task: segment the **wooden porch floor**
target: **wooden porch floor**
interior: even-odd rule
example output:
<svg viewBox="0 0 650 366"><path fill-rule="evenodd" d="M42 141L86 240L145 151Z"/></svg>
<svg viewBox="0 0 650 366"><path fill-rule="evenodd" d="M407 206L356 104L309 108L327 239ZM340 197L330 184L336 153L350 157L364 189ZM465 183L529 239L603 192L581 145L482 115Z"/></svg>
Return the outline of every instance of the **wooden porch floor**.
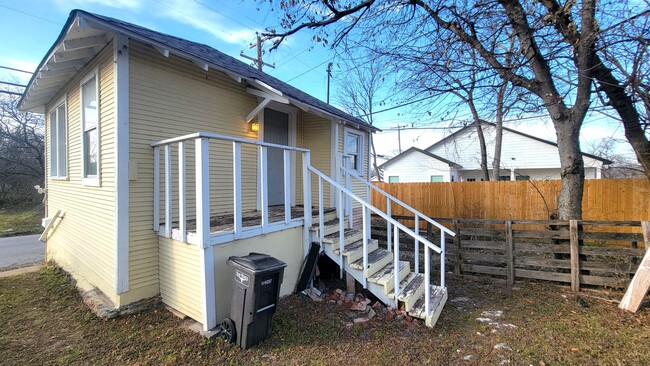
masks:
<svg viewBox="0 0 650 366"><path fill-rule="evenodd" d="M210 233L216 233L226 232L234 230L234 214L230 213L221 215L213 215L210 219ZM262 225L262 215L261 211L253 210L242 213L242 225L243 229L258 227ZM285 216L284 205L270 206L268 209L269 224L284 222ZM298 220L304 218L304 207L300 205L291 207L291 220ZM196 232L196 221L192 219L187 221L187 232ZM318 207L312 208L312 217L319 216ZM325 214L333 212L337 209L333 208L325 208L324 211ZM172 225L173 229L179 229L178 221L174 221ZM160 226L163 227L164 223Z"/></svg>

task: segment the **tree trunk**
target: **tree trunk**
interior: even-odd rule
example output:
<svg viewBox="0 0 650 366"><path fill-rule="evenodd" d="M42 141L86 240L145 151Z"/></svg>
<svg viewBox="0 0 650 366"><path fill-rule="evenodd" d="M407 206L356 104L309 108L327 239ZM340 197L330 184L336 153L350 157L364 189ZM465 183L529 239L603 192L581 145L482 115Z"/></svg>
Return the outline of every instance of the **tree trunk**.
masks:
<svg viewBox="0 0 650 366"><path fill-rule="evenodd" d="M500 177L501 155L502 145L503 131L504 101L507 85L505 82L500 88L497 94L496 116L495 125L495 140L494 155L492 164L493 172L493 180L498 181Z"/></svg>
<svg viewBox="0 0 650 366"><path fill-rule="evenodd" d="M581 219L582 215L582 202L584 182L584 163L579 142L579 136L582 119L577 120L572 114L564 118L554 120L561 166L561 189L558 201L558 219L562 220Z"/></svg>
<svg viewBox="0 0 650 366"><path fill-rule="evenodd" d="M378 182L382 182L383 181L378 168L377 159L376 149L375 148L373 134L371 133L369 134L370 138L370 142L373 156L373 168Z"/></svg>
<svg viewBox="0 0 650 366"><path fill-rule="evenodd" d="M624 88L612 74L611 70L605 66L600 58L596 56L596 65L592 73L593 76L598 82L600 89L605 92L611 104L620 116L624 129L626 138L632 147L636 155L637 159L641 165L648 180L650 181L650 143L641 125L639 113L634 106L634 102L630 96L626 93Z"/></svg>
<svg viewBox="0 0 650 366"><path fill-rule="evenodd" d="M483 174L483 179L488 182L490 179L488 168L487 157L487 151L486 147L485 138L482 127L481 120L478 114L478 112L474 104L472 92L469 92L466 100L470 108L472 114L478 137L479 141L480 151L481 158L480 163L481 170Z"/></svg>

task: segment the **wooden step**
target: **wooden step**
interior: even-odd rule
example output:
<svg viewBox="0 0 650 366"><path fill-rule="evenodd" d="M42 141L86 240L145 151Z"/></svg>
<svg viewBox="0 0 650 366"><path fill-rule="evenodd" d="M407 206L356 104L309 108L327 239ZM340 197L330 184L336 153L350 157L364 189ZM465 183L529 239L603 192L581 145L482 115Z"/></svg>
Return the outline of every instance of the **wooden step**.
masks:
<svg viewBox="0 0 650 366"><path fill-rule="evenodd" d="M339 219L335 217L335 218L328 221L324 222L324 235L326 236L335 232L339 230ZM317 218L313 221L313 225L310 227L310 231L314 232L318 238L319 232L319 224ZM348 228L348 222L347 217L344 222L344 228Z"/></svg>
<svg viewBox="0 0 650 366"><path fill-rule="evenodd" d="M368 260L367 267L365 270L365 276L368 277L372 275L388 264L392 259L392 253L387 251L383 249L378 249L373 251L368 254ZM363 270L363 258L361 258L350 264L351 268L359 270Z"/></svg>
<svg viewBox="0 0 650 366"><path fill-rule="evenodd" d="M398 295L398 301L405 302L406 311L410 311L424 291L424 275L422 274L411 272L405 279L400 282L400 292ZM394 288L388 295L389 298L394 299L395 297L395 293Z"/></svg>
<svg viewBox="0 0 650 366"><path fill-rule="evenodd" d="M352 263L356 261L363 256L363 240L359 240L359 241L351 243L348 245L344 246L343 255L347 257L348 263ZM370 239L368 242L368 253L375 251L379 248L377 239ZM333 252L338 255L340 251L338 244L333 244Z"/></svg>
<svg viewBox="0 0 650 366"><path fill-rule="evenodd" d="M352 229L344 229L344 246L362 239L363 235L360 230ZM341 232L337 231L333 233L325 236L323 241L327 244L331 244L334 246L339 246L339 237Z"/></svg>
<svg viewBox="0 0 650 366"><path fill-rule="evenodd" d="M394 270L393 260L374 274L367 279L370 282L375 283L379 285L384 286L384 293L387 294L391 292L394 288ZM404 279L410 272L410 262L406 261L399 261L399 277L400 281Z"/></svg>
<svg viewBox="0 0 650 366"><path fill-rule="evenodd" d="M420 319L424 319L427 326L430 327L434 327L447 300L447 289L439 286L431 285L430 288L430 314L425 314L425 302L424 300L425 294L422 294L413 307L408 313L412 316Z"/></svg>
<svg viewBox="0 0 650 366"><path fill-rule="evenodd" d="M323 217L324 215L324 221L327 222L332 220L337 219L337 215L336 208L324 208ZM318 223L319 217L319 212L317 208L316 208L312 210L312 223Z"/></svg>

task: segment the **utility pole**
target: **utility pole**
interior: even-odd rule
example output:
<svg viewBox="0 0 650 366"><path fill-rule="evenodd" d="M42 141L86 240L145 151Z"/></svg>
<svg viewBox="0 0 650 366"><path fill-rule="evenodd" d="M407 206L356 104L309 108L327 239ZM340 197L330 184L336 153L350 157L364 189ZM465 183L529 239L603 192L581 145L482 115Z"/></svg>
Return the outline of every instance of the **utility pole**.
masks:
<svg viewBox="0 0 650 366"><path fill-rule="evenodd" d="M330 104L330 88L331 70L332 64L333 63L329 62L326 70L327 74L327 104Z"/></svg>
<svg viewBox="0 0 650 366"><path fill-rule="evenodd" d="M400 154L402 153L401 142L401 130L409 126L407 125L397 125L396 127L398 135L398 149Z"/></svg>
<svg viewBox="0 0 650 366"><path fill-rule="evenodd" d="M271 64L264 62L262 59L263 54L262 49L262 45L263 41L256 31L256 44L251 44L249 48L257 47L257 58L255 58L245 55L242 51L239 56L248 59L254 62L260 72L263 70L263 66L267 66L275 69L275 66Z"/></svg>

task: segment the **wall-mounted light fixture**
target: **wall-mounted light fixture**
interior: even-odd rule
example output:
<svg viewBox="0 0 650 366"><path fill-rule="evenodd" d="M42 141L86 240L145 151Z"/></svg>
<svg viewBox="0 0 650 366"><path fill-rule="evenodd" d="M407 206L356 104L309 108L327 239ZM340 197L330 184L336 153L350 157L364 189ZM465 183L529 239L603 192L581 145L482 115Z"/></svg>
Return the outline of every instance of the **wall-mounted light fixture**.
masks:
<svg viewBox="0 0 650 366"><path fill-rule="evenodd" d="M259 122L254 122L250 123L250 130L253 132L258 132L260 130L260 126Z"/></svg>

